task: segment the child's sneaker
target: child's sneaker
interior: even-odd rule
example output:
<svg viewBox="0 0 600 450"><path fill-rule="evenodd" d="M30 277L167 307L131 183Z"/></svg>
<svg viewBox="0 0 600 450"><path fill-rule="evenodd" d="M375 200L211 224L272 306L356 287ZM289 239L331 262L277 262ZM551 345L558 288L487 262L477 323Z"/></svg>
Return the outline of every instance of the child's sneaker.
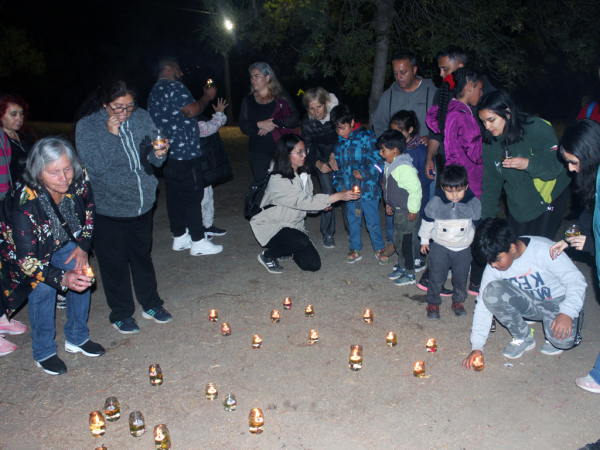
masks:
<svg viewBox="0 0 600 450"><path fill-rule="evenodd" d="M354 263L361 260L362 258L362 252L354 250L351 250L345 259L345 262L350 263Z"/></svg>
<svg viewBox="0 0 600 450"><path fill-rule="evenodd" d="M419 258L418 258L414 260L415 273L418 273L426 269L426 261L424 261Z"/></svg>
<svg viewBox="0 0 600 450"><path fill-rule="evenodd" d="M401 286L416 284L415 275L411 275L403 272L402 276L395 280L394 283L397 286Z"/></svg>
<svg viewBox="0 0 600 450"><path fill-rule="evenodd" d="M467 311L466 311L462 302L453 302L452 304L452 308L456 316L460 316L459 317L467 315Z"/></svg>
<svg viewBox="0 0 600 450"><path fill-rule="evenodd" d="M504 357L511 359L516 359L521 357L525 351L529 351L535 348L536 344L535 339L533 335L533 329L531 329L528 337L524 339L513 339L504 349L502 353Z"/></svg>
<svg viewBox="0 0 600 450"><path fill-rule="evenodd" d="M390 257L386 255L384 249L382 249L380 250L375 252L375 256L378 260L381 265L385 265L389 263L390 261Z"/></svg>
<svg viewBox="0 0 600 450"><path fill-rule="evenodd" d="M424 291L428 291L428 279L422 276L420 280L417 284L418 288ZM440 291L440 295L443 297L448 297L452 296L452 291L444 287L446 286L442 286Z"/></svg>
<svg viewBox="0 0 600 450"><path fill-rule="evenodd" d="M405 269L400 268L397 264L393 267L393 271L386 276L391 280L395 280L399 278L405 273Z"/></svg>
<svg viewBox="0 0 600 450"><path fill-rule="evenodd" d="M467 291L469 295L477 296L479 295L480 285L475 285L474 283L470 282Z"/></svg>
<svg viewBox="0 0 600 450"><path fill-rule="evenodd" d="M547 340L546 340L541 349L541 353L550 356L555 356L559 355L563 353L563 350L559 349L555 347Z"/></svg>
<svg viewBox="0 0 600 450"><path fill-rule="evenodd" d="M437 320L440 320L439 305L428 304L426 308L427 312L427 318Z"/></svg>

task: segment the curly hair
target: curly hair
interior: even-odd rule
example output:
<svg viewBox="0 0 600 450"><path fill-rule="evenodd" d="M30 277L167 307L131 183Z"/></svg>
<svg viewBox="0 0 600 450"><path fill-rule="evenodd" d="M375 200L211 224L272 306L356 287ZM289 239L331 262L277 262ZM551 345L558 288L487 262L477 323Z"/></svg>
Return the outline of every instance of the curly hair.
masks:
<svg viewBox="0 0 600 450"><path fill-rule="evenodd" d="M478 70L471 68L460 68L451 74L455 85L452 89L448 81L444 81L438 91L439 93L439 103L437 117L440 134L444 135L446 118L448 106L450 99L450 91L453 90L455 98L462 98L465 88L469 82L475 84L480 81L483 81L483 75Z"/></svg>
<svg viewBox="0 0 600 450"><path fill-rule="evenodd" d="M5 93L0 96L0 118L4 117L9 106L10 103L15 104L23 108L24 118L23 124L17 133L22 140L25 140L27 134L35 140L37 140L35 134L31 128L26 122L28 118L29 114L29 108L27 102L20 96L16 94Z"/></svg>

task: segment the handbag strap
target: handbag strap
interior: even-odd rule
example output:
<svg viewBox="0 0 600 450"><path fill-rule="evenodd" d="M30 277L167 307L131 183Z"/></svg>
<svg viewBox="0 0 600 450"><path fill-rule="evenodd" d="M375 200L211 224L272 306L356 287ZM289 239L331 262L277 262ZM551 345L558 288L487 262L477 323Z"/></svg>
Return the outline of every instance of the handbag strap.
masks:
<svg viewBox="0 0 600 450"><path fill-rule="evenodd" d="M59 220L60 224L63 229L67 234L70 240L78 246L79 243L71 231L70 227L67 222L62 215L58 207L52 197L49 193L45 187L42 187L43 191L48 198L51 205L56 215Z"/></svg>

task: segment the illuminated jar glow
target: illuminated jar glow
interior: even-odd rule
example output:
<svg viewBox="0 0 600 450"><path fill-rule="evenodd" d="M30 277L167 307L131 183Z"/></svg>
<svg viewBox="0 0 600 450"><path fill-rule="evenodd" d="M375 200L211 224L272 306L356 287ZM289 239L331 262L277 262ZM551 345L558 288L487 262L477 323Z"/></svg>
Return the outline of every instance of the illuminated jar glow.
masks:
<svg viewBox="0 0 600 450"><path fill-rule="evenodd" d="M260 335L254 335L252 341L252 347L256 349L261 347L262 343L262 339Z"/></svg>
<svg viewBox="0 0 600 450"><path fill-rule="evenodd" d="M283 302L283 305L284 309L291 309L292 305L292 302L290 298L288 297L286 297Z"/></svg>
<svg viewBox="0 0 600 450"><path fill-rule="evenodd" d="M387 345L392 347L397 345L397 338L395 333L390 331L386 337L386 343Z"/></svg>
<svg viewBox="0 0 600 450"><path fill-rule="evenodd" d="M425 374L425 366L423 361L418 361L414 363L413 372L414 376L420 378L422 378Z"/></svg>
<svg viewBox="0 0 600 450"><path fill-rule="evenodd" d="M314 309L312 305L307 305L305 311L305 316L308 317L313 317L314 313Z"/></svg>
<svg viewBox="0 0 600 450"><path fill-rule="evenodd" d="M264 430L264 416L262 410L259 408L253 408L249 415L249 431L253 434L261 434Z"/></svg>
<svg viewBox="0 0 600 450"><path fill-rule="evenodd" d="M280 320L280 314L279 310L272 310L271 313L270 319L272 323L278 323Z"/></svg>
<svg viewBox="0 0 600 450"><path fill-rule="evenodd" d="M163 376L162 371L159 364L154 364L149 366L149 377L151 385L156 386L160 386L163 382Z"/></svg>
<svg viewBox="0 0 600 450"><path fill-rule="evenodd" d="M366 309L364 312L363 316L364 320L366 323L370 323L374 320L374 316L372 311L370 309Z"/></svg>
<svg viewBox="0 0 600 450"><path fill-rule="evenodd" d="M428 338L426 342L426 348L428 352L430 352L435 353L437 350L437 344L435 339L433 338Z"/></svg>
<svg viewBox="0 0 600 450"><path fill-rule="evenodd" d="M362 367L362 345L352 345L351 347L349 359L349 366L351 370L356 371L360 370Z"/></svg>
<svg viewBox="0 0 600 450"><path fill-rule="evenodd" d="M154 432L155 450L165 450L171 448L171 443L169 430L165 424L159 424L154 427Z"/></svg>
<svg viewBox="0 0 600 450"><path fill-rule="evenodd" d="M218 312L214 309L212 309L209 314L209 321L213 323L218 321Z"/></svg>
<svg viewBox="0 0 600 450"><path fill-rule="evenodd" d="M230 325L227 323L222 323L221 328L221 332L223 336L230 336L232 332L231 329Z"/></svg>
<svg viewBox="0 0 600 450"><path fill-rule="evenodd" d="M90 413L89 420L89 425L92 436L96 437L100 437L104 435L106 430L104 417L101 411L95 411Z"/></svg>

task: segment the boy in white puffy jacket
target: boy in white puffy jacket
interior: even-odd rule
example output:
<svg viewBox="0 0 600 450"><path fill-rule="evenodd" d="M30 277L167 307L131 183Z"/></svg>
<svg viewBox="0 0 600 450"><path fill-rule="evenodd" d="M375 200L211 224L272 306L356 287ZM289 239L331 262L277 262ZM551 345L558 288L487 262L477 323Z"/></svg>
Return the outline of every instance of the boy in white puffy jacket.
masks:
<svg viewBox="0 0 600 450"><path fill-rule="evenodd" d="M467 316L463 303L467 296L467 282L472 259L470 246L474 238L475 228L481 219L481 204L479 200L468 187L468 176L465 168L458 165L447 165L440 177L441 189L437 189L435 195L425 207L422 224L419 232L422 253L429 252L429 283L427 293L427 317L431 319L440 319L439 307L441 303L440 291L447 277L448 270L452 269L453 292L452 297L452 309L457 316Z"/></svg>

